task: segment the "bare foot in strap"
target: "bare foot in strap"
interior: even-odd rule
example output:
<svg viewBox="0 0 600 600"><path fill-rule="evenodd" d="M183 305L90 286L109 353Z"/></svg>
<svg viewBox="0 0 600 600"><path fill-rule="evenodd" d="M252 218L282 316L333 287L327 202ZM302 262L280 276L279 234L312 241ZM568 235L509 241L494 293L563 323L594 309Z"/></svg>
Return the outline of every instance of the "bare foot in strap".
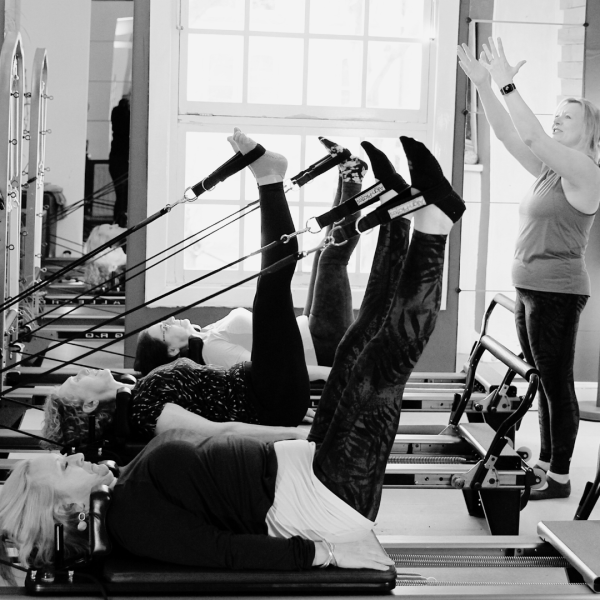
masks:
<svg viewBox="0 0 600 600"><path fill-rule="evenodd" d="M249 167L256 179L258 186L281 182L283 181L287 169L288 161L284 156L267 150L264 154L252 163ZM233 136L227 138L233 149L246 155L257 146L257 142L247 136L239 128L235 127Z"/></svg>

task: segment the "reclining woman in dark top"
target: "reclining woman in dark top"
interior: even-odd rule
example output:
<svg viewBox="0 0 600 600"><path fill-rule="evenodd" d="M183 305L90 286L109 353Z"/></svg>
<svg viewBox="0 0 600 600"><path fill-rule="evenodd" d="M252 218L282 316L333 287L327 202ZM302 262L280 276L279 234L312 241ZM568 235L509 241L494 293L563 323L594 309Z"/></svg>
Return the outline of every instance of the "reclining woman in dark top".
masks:
<svg viewBox="0 0 600 600"><path fill-rule="evenodd" d="M464 211L464 202L452 191L414 214L414 231L410 240L409 220L399 217L381 227L370 278L359 314L340 345L308 439L267 442L243 436L218 436L207 438L188 430L173 430L157 437L115 478L103 467L84 462L81 455L64 456L54 453L19 464L8 478L0 495L0 533L17 546L21 564L40 564L52 558L53 522L65 523L66 555L80 550L87 536L77 530L77 521L87 519L91 487L101 482L111 487L113 497L107 524L115 542L136 555L186 565L213 568L286 570L333 564L345 568L387 569L392 563L370 535L379 506L386 465L397 430L405 385L434 328L440 304L445 246L448 233ZM413 192L428 190L445 181L436 160L421 143L402 137L411 170ZM277 222L287 212L281 183L261 182L259 168L255 165L267 218ZM382 153L365 142L378 180L400 178ZM293 385L307 386L306 370L298 343L295 382L286 386L291 394ZM288 300L284 293L273 299L277 307ZM250 143L237 137L242 152ZM267 153L269 161L284 160Z"/></svg>
<svg viewBox="0 0 600 600"><path fill-rule="evenodd" d="M44 435L60 444L87 436L88 415L94 414L97 433L100 437L112 423L118 388L129 387L133 390L129 410L129 424L132 434L147 441L157 434L172 428L193 429L207 436L229 433L254 436L264 440L274 440L306 437L305 432L296 428L308 412L310 388L300 335L293 307L290 285L296 264L293 260L288 266L259 277L253 307L253 348L250 362L236 364L230 369L198 364L188 358L182 358L156 369L133 385L126 386L114 380L110 371L84 369L61 385L56 392L48 396L45 405ZM261 222L261 247L296 231L282 189L288 161L283 156L268 151L250 165L259 188ZM299 251L297 237L292 237L288 243L274 246L261 254L261 269L265 269L280 260ZM233 136L228 138L234 150L246 154L258 145L236 128Z"/></svg>
<svg viewBox="0 0 600 600"><path fill-rule="evenodd" d="M315 252L305 308L302 315L297 318L302 340L310 381L327 379L338 344L354 319L351 292L347 269L351 257L359 239L357 235L341 244L330 244L321 251ZM236 308L221 320L203 327L193 324L187 319L176 319L171 317L144 330L138 336L134 369L145 376L153 369L188 354L189 338L194 337L201 347L201 356L190 357L204 364L210 364L229 368L238 363L251 360L252 340L252 313L244 308ZM368 167L366 163L353 154L347 159L338 165L339 173L337 190L333 202L334 207L348 200L361 191L361 184ZM344 148L324 138L318 138L332 156L342 154ZM341 224L345 225L356 220L360 214L354 214L346 217ZM340 242L334 229L332 234L336 242ZM329 225L324 235L332 233Z"/></svg>

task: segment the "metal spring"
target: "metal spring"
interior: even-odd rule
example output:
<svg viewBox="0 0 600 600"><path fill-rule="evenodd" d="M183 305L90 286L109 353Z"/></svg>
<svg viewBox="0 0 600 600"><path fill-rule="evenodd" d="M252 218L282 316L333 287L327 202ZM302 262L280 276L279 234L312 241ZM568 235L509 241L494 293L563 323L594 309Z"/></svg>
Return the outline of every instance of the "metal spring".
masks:
<svg viewBox="0 0 600 600"><path fill-rule="evenodd" d="M479 556L475 555L471 556L449 555L402 555L394 553L389 553L389 555L395 562L397 567L416 566L426 567L430 566L469 567L559 567L566 568L571 565L564 557L541 556L497 556L483 555Z"/></svg>
<svg viewBox="0 0 600 600"><path fill-rule="evenodd" d="M467 462L466 457L454 456L430 456L406 455L392 454L388 459L388 464L463 464Z"/></svg>
<svg viewBox="0 0 600 600"><path fill-rule="evenodd" d="M508 586L506 585L517 586L585 586L588 584L582 583L577 583L543 582L502 582L498 581L488 582L481 582L465 581L467 582L453 581L423 580L406 580L398 579L396 582L396 586L477 586Z"/></svg>

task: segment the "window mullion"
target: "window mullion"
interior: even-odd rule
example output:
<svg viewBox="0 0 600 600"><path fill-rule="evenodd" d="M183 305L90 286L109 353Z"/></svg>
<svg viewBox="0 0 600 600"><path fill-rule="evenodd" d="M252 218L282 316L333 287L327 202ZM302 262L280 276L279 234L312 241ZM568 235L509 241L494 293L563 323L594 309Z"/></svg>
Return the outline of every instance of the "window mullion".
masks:
<svg viewBox="0 0 600 600"><path fill-rule="evenodd" d="M362 77L361 106L361 108L366 108L367 104L367 76L368 54L368 39L370 7L370 0L365 0L365 10L363 28L363 54Z"/></svg>

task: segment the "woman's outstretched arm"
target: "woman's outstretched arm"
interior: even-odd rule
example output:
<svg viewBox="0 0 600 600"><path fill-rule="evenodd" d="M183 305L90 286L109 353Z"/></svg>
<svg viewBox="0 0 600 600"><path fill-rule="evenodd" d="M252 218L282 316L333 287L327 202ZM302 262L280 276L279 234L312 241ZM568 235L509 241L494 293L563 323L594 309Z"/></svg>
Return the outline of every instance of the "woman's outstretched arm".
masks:
<svg viewBox="0 0 600 600"><path fill-rule="evenodd" d="M283 427L258 425L239 422L213 422L191 412L182 407L172 403L166 403L156 423L155 436L172 429L188 429L199 433L207 437L215 437L229 435L241 435L261 440L266 442L290 439L307 439L307 431L294 427Z"/></svg>
<svg viewBox="0 0 600 600"><path fill-rule="evenodd" d="M574 189L566 190L567 198L574 207L586 213L591 213L598 209L598 197L597 190L600 183L600 174L597 166L586 153L571 144L563 143L549 136L545 131L537 118L516 89L504 96L505 101L513 124L523 142L540 161L561 176ZM500 88L512 83L513 79L525 61L521 61L514 67L508 63L499 37L497 47L492 38L488 38L489 45L484 45L487 61L482 61L483 66L489 71L494 81ZM567 115L560 118L571 118Z"/></svg>
<svg viewBox="0 0 600 600"><path fill-rule="evenodd" d="M521 138L510 115L492 89L490 75L482 62L485 56L485 52L481 52L481 61L478 60L467 45L458 46L459 65L476 87L487 119L495 135L513 157L529 172L536 177L541 173L542 162L531 150Z"/></svg>

